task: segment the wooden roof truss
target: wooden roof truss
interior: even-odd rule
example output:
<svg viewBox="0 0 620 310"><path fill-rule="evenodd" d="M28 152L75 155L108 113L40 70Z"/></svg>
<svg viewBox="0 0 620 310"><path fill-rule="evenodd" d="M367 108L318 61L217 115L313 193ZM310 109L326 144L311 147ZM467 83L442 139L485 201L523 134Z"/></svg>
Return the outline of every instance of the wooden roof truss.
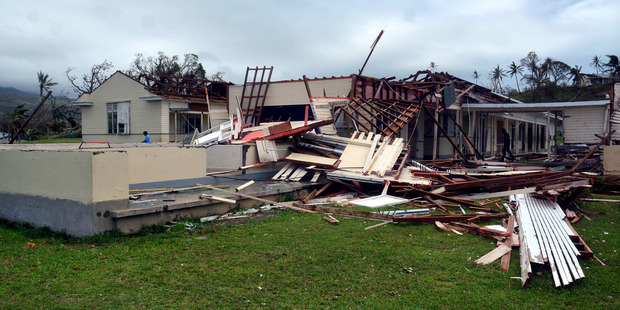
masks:
<svg viewBox="0 0 620 310"><path fill-rule="evenodd" d="M343 113L347 114L351 118L356 120L358 125L362 127L367 132L375 132L388 137L398 135L405 125L415 118L421 107L420 102L413 101L397 100L365 99L366 98L352 98L351 102L346 106L341 108Z"/></svg>

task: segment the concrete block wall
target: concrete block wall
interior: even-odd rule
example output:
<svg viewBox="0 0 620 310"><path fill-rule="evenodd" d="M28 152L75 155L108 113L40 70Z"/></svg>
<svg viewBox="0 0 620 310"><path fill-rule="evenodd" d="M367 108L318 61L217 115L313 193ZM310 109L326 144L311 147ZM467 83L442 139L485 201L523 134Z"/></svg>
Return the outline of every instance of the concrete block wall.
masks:
<svg viewBox="0 0 620 310"><path fill-rule="evenodd" d="M606 174L620 175L620 145L609 145L604 147L604 155L603 165L605 173Z"/></svg>
<svg viewBox="0 0 620 310"><path fill-rule="evenodd" d="M17 145L0 148L0 217L12 221L28 223L36 227L46 226L55 231L64 231L71 235L80 237L89 236L109 230L118 229L125 231L126 219L115 218L114 214L129 208L129 185L198 178L204 177L208 167L236 169L242 166L259 162L255 147L239 145L219 145L208 148L193 148L173 146L165 147L131 147L115 149L82 150L55 147L44 149ZM188 206L186 211L179 213L171 212L169 216L182 216L186 214L200 214L205 212L198 212L204 202L197 202L196 206ZM150 225L163 219L160 215L155 222L141 219L131 221L131 232L135 232L143 225ZM260 166L248 172L254 174L279 168L275 166L268 167Z"/></svg>
<svg viewBox="0 0 620 310"><path fill-rule="evenodd" d="M129 184L135 184L184 179L204 177L207 170L207 153L204 148L195 148L170 146L172 147L154 147L132 148L126 149L128 156ZM228 156L222 156L225 160Z"/></svg>

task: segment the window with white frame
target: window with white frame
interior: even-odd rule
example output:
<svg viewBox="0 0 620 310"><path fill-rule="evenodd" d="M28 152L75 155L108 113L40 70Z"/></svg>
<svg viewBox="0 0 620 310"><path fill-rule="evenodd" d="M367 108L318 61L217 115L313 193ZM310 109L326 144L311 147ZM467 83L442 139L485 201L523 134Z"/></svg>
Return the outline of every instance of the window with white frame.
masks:
<svg viewBox="0 0 620 310"><path fill-rule="evenodd" d="M129 102L120 102L116 103L107 103L107 118L108 134L128 135L130 133L129 122L130 118L129 107Z"/></svg>

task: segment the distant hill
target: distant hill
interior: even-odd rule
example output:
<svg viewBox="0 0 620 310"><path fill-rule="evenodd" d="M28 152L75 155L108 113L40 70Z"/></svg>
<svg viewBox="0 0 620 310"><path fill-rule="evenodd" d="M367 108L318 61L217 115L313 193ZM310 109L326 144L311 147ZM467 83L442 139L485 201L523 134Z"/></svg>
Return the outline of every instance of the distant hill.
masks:
<svg viewBox="0 0 620 310"><path fill-rule="evenodd" d="M0 94L6 94L4 93L15 94L29 94L29 93L21 91L13 87L4 87L0 86Z"/></svg>
<svg viewBox="0 0 620 310"><path fill-rule="evenodd" d="M607 100L606 95L610 93L612 87L611 84L598 84L584 87L570 86L563 87L554 84L550 84L534 90L529 90L518 93L515 91L509 94L510 97L524 102L534 103L539 102L561 102L586 101Z"/></svg>
<svg viewBox="0 0 620 310"><path fill-rule="evenodd" d="M7 113L13 110L17 105L25 104L27 108L31 107L38 103L39 99L39 95L31 93L24 92L12 87L0 87L0 115Z"/></svg>

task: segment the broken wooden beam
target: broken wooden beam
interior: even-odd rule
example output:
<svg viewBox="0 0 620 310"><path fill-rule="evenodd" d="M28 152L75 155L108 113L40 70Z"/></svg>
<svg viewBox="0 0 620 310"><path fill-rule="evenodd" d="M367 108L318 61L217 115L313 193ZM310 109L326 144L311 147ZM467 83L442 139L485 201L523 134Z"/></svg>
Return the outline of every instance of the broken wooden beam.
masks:
<svg viewBox="0 0 620 310"><path fill-rule="evenodd" d="M222 197L212 195L202 194L199 197L199 199L210 199L228 203L233 204L237 203L236 202L236 200L234 200Z"/></svg>
<svg viewBox="0 0 620 310"><path fill-rule="evenodd" d="M511 247L504 244L502 244L486 254L476 260L475 263L484 265L489 264L511 252Z"/></svg>
<svg viewBox="0 0 620 310"><path fill-rule="evenodd" d="M479 207L478 203L477 205L473 200L464 199L460 198L456 198L440 194L425 191L414 187L411 187L406 190L413 192L418 195L421 196L426 196L424 195L431 197L435 199L439 199L451 202L468 206Z"/></svg>
<svg viewBox="0 0 620 310"><path fill-rule="evenodd" d="M243 184L236 188L236 190L237 192L255 183L254 180L250 180L252 181L249 181Z"/></svg>
<svg viewBox="0 0 620 310"><path fill-rule="evenodd" d="M512 234L514 233L515 222L515 218L514 215L510 215L508 219L508 222L506 227L507 231L510 235L505 240L504 244L511 249L513 245L513 238ZM501 261L501 269L506 272L508 271L510 262L511 251L509 251L504 255L502 256Z"/></svg>
<svg viewBox="0 0 620 310"><path fill-rule="evenodd" d="M338 220L332 216L330 215L326 215L328 216L324 216L323 219L324 220L329 223L332 224L336 225L339 224L339 220Z"/></svg>
<svg viewBox="0 0 620 310"><path fill-rule="evenodd" d="M365 228L365 230L367 230L377 227L385 225L391 223L391 221L384 221L386 222L381 222L381 223L370 226Z"/></svg>
<svg viewBox="0 0 620 310"><path fill-rule="evenodd" d="M315 205L307 205L296 203L292 204L297 208L303 209L309 211L335 214L355 217L366 218L385 221L391 221L395 216L385 214L377 213L347 209L338 208L334 207L330 207Z"/></svg>
<svg viewBox="0 0 620 310"><path fill-rule="evenodd" d="M613 130L604 138L584 157L570 170L570 174L576 171L589 157L593 155L595 151L607 141L615 132L615 130Z"/></svg>
<svg viewBox="0 0 620 310"><path fill-rule="evenodd" d="M444 222L465 221L473 217L477 217L479 220L483 220L498 219L507 217L510 215L507 213L496 213L494 214L460 214L438 215L414 215L395 217L393 219L394 222L415 222L428 223L433 224L435 221Z"/></svg>
<svg viewBox="0 0 620 310"><path fill-rule="evenodd" d="M213 190L225 192L231 194L240 196L252 199L283 207L295 210L297 211L308 212L314 213L314 211L296 207L288 204L277 202L270 200L253 196L246 194L235 192L230 191L222 189L212 186L208 185L198 184L199 185Z"/></svg>

